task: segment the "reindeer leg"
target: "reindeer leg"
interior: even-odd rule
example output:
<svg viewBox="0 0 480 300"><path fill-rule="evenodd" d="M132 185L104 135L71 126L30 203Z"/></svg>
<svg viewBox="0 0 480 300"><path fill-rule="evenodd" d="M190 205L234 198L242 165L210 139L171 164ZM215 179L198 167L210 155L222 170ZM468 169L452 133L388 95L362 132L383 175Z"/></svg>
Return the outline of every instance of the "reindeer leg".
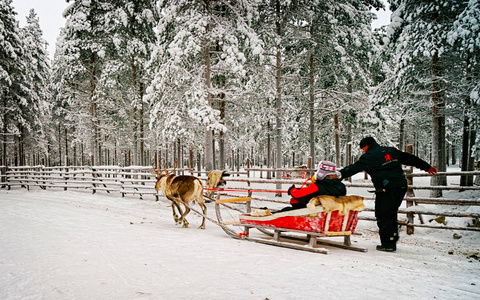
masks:
<svg viewBox="0 0 480 300"><path fill-rule="evenodd" d="M178 221L179 217L176 213L175 208L176 204L175 206L175 201L172 201L171 205L172 209L172 212L175 223L178 224Z"/></svg>
<svg viewBox="0 0 480 300"><path fill-rule="evenodd" d="M202 202L197 201L201 208L202 208L203 216L202 224L197 228L201 229L205 229L205 218L207 211L205 204Z"/></svg>
<svg viewBox="0 0 480 300"><path fill-rule="evenodd" d="M184 203L183 202L185 209L184 215L183 213L181 217L183 221L183 228L188 228L189 224L187 220L185 219L186 217L190 211L190 209L188 205Z"/></svg>
<svg viewBox="0 0 480 300"><path fill-rule="evenodd" d="M182 211L177 201L176 200L172 200L172 207L173 217L176 225L181 223L181 216L183 212ZM176 207L180 215L180 216L176 214L175 207Z"/></svg>

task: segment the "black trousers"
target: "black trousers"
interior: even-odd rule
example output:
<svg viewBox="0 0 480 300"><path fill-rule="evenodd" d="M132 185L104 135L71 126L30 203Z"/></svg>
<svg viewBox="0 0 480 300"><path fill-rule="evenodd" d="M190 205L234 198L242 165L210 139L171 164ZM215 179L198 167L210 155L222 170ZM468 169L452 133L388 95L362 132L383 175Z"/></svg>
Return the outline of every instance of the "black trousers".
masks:
<svg viewBox="0 0 480 300"><path fill-rule="evenodd" d="M377 225L379 229L380 240L382 245L387 247L396 246L399 237L398 232L398 221L397 212L402 202L407 190L407 187L401 187L399 188L394 188L386 189L385 192L377 192L375 202L375 216L377 221Z"/></svg>

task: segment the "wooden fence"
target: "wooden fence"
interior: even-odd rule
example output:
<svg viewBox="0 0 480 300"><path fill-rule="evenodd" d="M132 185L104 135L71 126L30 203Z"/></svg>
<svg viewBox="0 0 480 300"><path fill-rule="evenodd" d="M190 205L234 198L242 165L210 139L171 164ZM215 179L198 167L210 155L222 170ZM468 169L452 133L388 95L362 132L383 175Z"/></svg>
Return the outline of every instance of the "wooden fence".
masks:
<svg viewBox="0 0 480 300"><path fill-rule="evenodd" d="M123 198L126 194L137 195L142 199L147 196L158 200L159 194L154 190L155 180L155 175L151 167L87 166L83 167L75 166L51 167L38 166L0 167L0 188L11 189L15 187L29 188L36 187L41 189L58 188L65 190L72 189L79 189L88 190L94 193L101 192L121 194ZM415 197L413 192L421 190L433 190L480 191L480 185L467 187L455 185L443 186L422 186L414 184L414 177L432 176L425 173L419 174L407 174L409 181L409 191L404 199L406 203L399 209L399 213L406 215L407 221L400 224L407 226L407 232L411 234L414 227L421 227L475 231L480 232L480 213L474 209L471 213L469 210L453 209L457 207L480 207L480 199L462 199ZM302 184L305 180L301 178L290 179L264 179L250 176L255 172L287 172L291 178L291 172L310 172L315 171L308 169L304 170L292 169L284 170L247 168L242 172L230 172L231 176L226 178L229 186L233 184L237 189L239 185L244 185L244 189L249 189L251 184L255 184L257 191L268 191L268 188L261 188L267 184L275 184L279 183L288 186L294 184ZM463 226L435 225L425 222L423 215L439 217L467 218L474 226ZM475 176L480 177L480 171L472 172L441 172L435 176ZM366 191L373 189L373 185L368 183L356 183L344 182L348 188L360 188ZM189 169L177 169L176 173L185 173L198 175L202 179L206 181L206 172L193 171ZM261 201L274 202L288 204L288 199L265 199L265 197L257 197L258 193L254 193L254 199ZM361 215L360 219L374 221L374 216ZM237 196L236 194L225 192L230 196ZM374 200L373 195L365 200ZM417 216L420 223L414 222ZM372 212L372 207L365 210ZM434 204L434 209L430 206ZM224 188L228 190L228 186Z"/></svg>
<svg viewBox="0 0 480 300"><path fill-rule="evenodd" d="M59 188L64 190L71 189L80 189L91 190L94 194L98 191L103 191L109 193L118 193L124 196L127 194L139 195L142 200L144 195L158 196L154 189L155 181L155 175L151 167L125 167L107 166L89 167L67 166L61 167L28 166L24 167L3 167L5 170L0 181L0 187L11 189L13 187L21 187L29 189L32 187L37 187L42 189L53 188Z"/></svg>

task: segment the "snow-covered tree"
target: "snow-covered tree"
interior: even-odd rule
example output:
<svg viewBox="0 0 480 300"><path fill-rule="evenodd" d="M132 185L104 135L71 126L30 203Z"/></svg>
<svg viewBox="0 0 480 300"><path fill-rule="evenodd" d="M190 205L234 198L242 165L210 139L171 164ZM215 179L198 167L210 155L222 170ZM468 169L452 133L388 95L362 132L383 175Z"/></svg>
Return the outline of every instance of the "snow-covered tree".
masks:
<svg viewBox="0 0 480 300"><path fill-rule="evenodd" d="M326 153L331 153L330 148L335 147L336 159L340 165L341 148L340 133L343 132L342 144L347 144L352 138L352 125L356 120L356 112L366 107L368 88L371 82L370 76L371 60L375 43L371 29L373 14L369 11L373 7L383 7L379 1L304 1L280 2L280 10L284 15L284 31L282 57L283 77L282 86L285 91L282 103L285 112L283 121L285 133L282 139L286 148L298 149L315 159L316 153L325 159ZM323 132L334 133L329 140L319 139ZM265 22L261 22L261 32L265 32ZM266 41L277 41L271 38ZM265 48L276 49L272 46ZM273 12L267 15L274 16Z"/></svg>
<svg viewBox="0 0 480 300"><path fill-rule="evenodd" d="M342 151L342 144L346 146L344 163L350 163L350 145L354 137L359 138L360 132L354 132L353 126L359 121L358 115L368 106L367 96L372 82L371 68L376 44L371 27L373 16L371 9L384 7L380 1L354 1L341 3L334 1L330 2L324 7L326 18L320 19L323 26L316 30L314 37L317 44L317 52L320 59L318 64L316 93L316 97L319 101L313 104L315 110L325 113L333 114L334 128L336 161L338 165L342 165L341 155ZM321 127L332 129L332 126L328 124L317 124ZM342 124L343 130L339 129Z"/></svg>
<svg viewBox="0 0 480 300"><path fill-rule="evenodd" d="M447 35L453 24L452 20L462 11L465 4L461 1L436 0L432 1L419 1L402 0L398 1L391 1L391 7L394 11L394 19L390 31L390 42L394 46L395 60L395 66L394 73L396 77L391 90L404 98L410 96L413 101L419 105L429 103L432 123L432 163L441 171L446 171L446 126L447 88L449 83L448 72L449 55L452 50L447 41ZM446 177L432 177L432 184L446 184Z"/></svg>
<svg viewBox="0 0 480 300"><path fill-rule="evenodd" d="M105 15L114 10L112 2L104 0L85 1L74 0L65 11L66 22L60 42L56 47L59 54L56 70L62 74L56 76L64 79L60 88L70 90L67 94L68 99L58 98L57 102L67 101L70 109L68 117L77 128L75 133L76 137L84 137L83 140L88 141L89 150L93 158L93 163L97 164L101 163L102 145L102 128L101 120L102 100L100 96L99 79L102 74L103 67L111 39L112 28L108 26Z"/></svg>
<svg viewBox="0 0 480 300"><path fill-rule="evenodd" d="M2 164L8 165L7 157L8 145L14 143L13 137L19 137L24 128L30 126L25 113L30 108L27 98L29 89L26 78L26 67L24 59L23 61L24 51L22 37L18 22L15 18L16 13L13 9L11 0L0 0L0 95L1 99L0 110L0 121L2 141ZM18 164L18 160L10 163ZM17 155L9 156L16 159ZM17 152L17 148L12 148Z"/></svg>
<svg viewBox="0 0 480 300"><path fill-rule="evenodd" d="M221 120L220 108L223 100L233 103L240 97L243 89L241 82L245 73L244 64L249 50L253 54L260 54L262 50L261 45L250 25L255 15L255 1L212 1L206 0L196 1L178 0L178 1L160 1L161 15L157 30L157 42L150 65L155 76L147 92L147 98L153 106L151 124L151 128L158 128L164 141L174 141L179 138L185 140L187 144L199 143L200 137L204 135L205 167L208 171L213 168L213 131L224 132L228 129Z"/></svg>
<svg viewBox="0 0 480 300"><path fill-rule="evenodd" d="M456 77L460 93L460 97L465 100L459 105L463 113L462 148L462 171L472 171L474 168L475 152L479 150L478 147L479 142L477 136L478 127L480 111L480 1L476 0L470 0L462 12L456 17L452 28L448 34L448 42L457 49L456 53L461 59L459 76ZM473 176L462 176L461 181L461 185L473 185Z"/></svg>
<svg viewBox="0 0 480 300"><path fill-rule="evenodd" d="M28 90L27 99L29 109L25 113L26 118L31 126L29 133L32 140L30 146L32 152L39 154L41 153L45 155L48 153L48 126L50 123L50 114L51 110L50 101L50 95L48 87L50 82L50 65L47 49L47 43L43 37L43 33L40 27L39 20L35 11L31 9L27 18L27 25L22 30L22 39L24 43L25 54L23 59L27 70L26 75Z"/></svg>
<svg viewBox="0 0 480 300"><path fill-rule="evenodd" d="M112 47L109 58L104 69L105 88L110 92L105 93L105 97L121 94L121 98L114 102L119 108L127 111L130 116L130 122L126 122L133 138L133 164L146 165L144 154L145 146L144 114L145 108L143 100L146 85L149 80L146 65L150 57L152 48L155 43L155 37L154 28L158 21L158 14L155 0L133 1L113 1L115 8L107 14L108 24L113 28Z"/></svg>

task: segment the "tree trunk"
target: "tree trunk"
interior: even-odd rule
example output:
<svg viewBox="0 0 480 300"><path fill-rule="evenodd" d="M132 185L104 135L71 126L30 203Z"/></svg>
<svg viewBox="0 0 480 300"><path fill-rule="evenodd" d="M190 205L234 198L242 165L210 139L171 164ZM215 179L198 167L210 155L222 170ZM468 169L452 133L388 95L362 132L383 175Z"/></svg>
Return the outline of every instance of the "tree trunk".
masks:
<svg viewBox="0 0 480 300"><path fill-rule="evenodd" d="M211 66L210 47L210 43L206 41L204 47L203 51L204 57L205 71L204 75L206 92L205 95L206 100L209 106L212 106L211 87ZM214 157L213 148L213 135L211 130L207 127L205 131L205 168L207 172L213 170L213 161ZM207 0L205 2L207 14L211 14L210 2L211 1ZM206 32L209 33L209 26L207 23L206 28Z"/></svg>
<svg viewBox="0 0 480 300"><path fill-rule="evenodd" d="M2 160L1 164L2 164L7 167L7 106L7 92L5 91L2 98L3 98L2 113L2 122L3 126L2 131ZM5 175L5 171L6 170L2 169L2 175ZM4 182L6 177L2 177L2 182Z"/></svg>
<svg viewBox="0 0 480 300"><path fill-rule="evenodd" d="M20 162L20 166L24 166L26 165L26 161L25 146L24 147L25 141L25 130L23 126L22 125L20 129L19 144L19 150Z"/></svg>
<svg viewBox="0 0 480 300"><path fill-rule="evenodd" d="M267 168L271 168L272 166L272 162L271 164L272 159L271 154L272 151L271 146L271 130L270 121L267 121ZM271 179L271 172L269 171L267 171L267 179Z"/></svg>
<svg viewBox="0 0 480 300"><path fill-rule="evenodd" d="M140 104L139 119L139 123L140 153L140 164L145 167L146 163L144 152L145 150L144 131L144 109L143 96L144 86L143 82L139 82L139 98Z"/></svg>
<svg viewBox="0 0 480 300"><path fill-rule="evenodd" d="M339 133L340 135L339 124L339 120L338 113L335 113L334 118L334 129L335 149L335 162L337 166L337 167L341 165L340 156L340 140Z"/></svg>
<svg viewBox="0 0 480 300"><path fill-rule="evenodd" d="M403 117L400 121L399 131L399 145L398 143L399 150L404 151L405 151L405 120Z"/></svg>
<svg viewBox="0 0 480 300"><path fill-rule="evenodd" d="M68 130L66 126L65 126L64 130L65 138L65 165L68 166L69 164L69 159L68 142Z"/></svg>
<svg viewBox="0 0 480 300"><path fill-rule="evenodd" d="M138 165L138 159L137 161L138 155L138 127L139 121L137 112L137 108L138 104L136 100L137 99L133 99L132 115L133 127L133 163L134 165ZM133 90L136 90L137 82L137 69L136 65L132 62L131 64L132 74L132 82Z"/></svg>
<svg viewBox="0 0 480 300"><path fill-rule="evenodd" d="M309 108L309 127L310 147L310 156L315 163L315 143L314 120L314 58L313 47L312 47L310 55L310 62L309 67L310 65L309 84L309 104L308 102Z"/></svg>
<svg viewBox="0 0 480 300"><path fill-rule="evenodd" d="M282 57L280 49L277 49L276 54L276 80L275 84L276 90L276 105L276 130L275 134L276 148L276 169L277 167L276 176L277 180L281 178L281 171L277 170L282 168L282 125L283 121L282 106L282 92L281 88L282 70ZM280 1L278 0L276 2L276 29L278 37L282 37L281 18ZM282 187L281 183L277 183L275 188L279 191ZM281 193L277 193L276 196L281 198L282 194ZM278 44L277 47L281 47Z"/></svg>
<svg viewBox="0 0 480 300"><path fill-rule="evenodd" d="M347 166L351 164L352 163L351 159L352 155L351 153L352 139L352 124L349 122L347 125L347 138L345 152L345 162L344 166Z"/></svg>
<svg viewBox="0 0 480 300"><path fill-rule="evenodd" d="M96 58L95 53L92 53L90 59L91 76L90 79L90 92L91 114L91 118L92 134L90 144L91 142L91 146L93 158L93 162L96 166L100 164L100 150L99 152L100 147L99 142L99 131L100 129L98 116L97 111L96 86L97 81L96 66Z"/></svg>
<svg viewBox="0 0 480 300"><path fill-rule="evenodd" d="M176 158L175 160L177 163L178 168L183 168L183 163L182 154L181 156L182 151L181 149L182 147L180 139L178 137L176 145Z"/></svg>
<svg viewBox="0 0 480 300"><path fill-rule="evenodd" d="M8 106L7 105L7 93L5 92L3 96L3 100L2 115L2 121L3 125L2 132L3 130L2 139L2 164L7 167L7 116L7 112L6 110ZM2 168L2 175L5 175L6 170ZM5 177L2 177L2 182L6 181Z"/></svg>
<svg viewBox="0 0 480 300"><path fill-rule="evenodd" d="M440 78L441 76L441 68L439 58L437 53L435 53L432 58L432 75L433 79L432 86L432 100L433 104L432 111L432 132L433 136L432 143L432 165L437 167L438 171L442 172L446 172L445 147L445 104L441 92ZM442 176L433 176L431 180L431 185L446 185L446 177ZM432 197L442 197L442 190L434 190L430 192Z"/></svg>
<svg viewBox="0 0 480 300"><path fill-rule="evenodd" d="M61 134L61 125L59 121L58 128L58 146L59 160L59 164L61 167L62 163L62 154L61 139L62 141Z"/></svg>
<svg viewBox="0 0 480 300"><path fill-rule="evenodd" d="M276 129L275 133L276 151L276 176L275 174L277 180L281 178L281 171L277 171L282 168L282 120L282 111L281 88L281 52L277 50L277 55L276 64L277 68L276 75ZM276 185L277 190L281 190L282 186L279 182ZM281 192L275 195L281 198Z"/></svg>
<svg viewBox="0 0 480 300"><path fill-rule="evenodd" d="M220 131L219 136L219 169L224 170L225 168L225 133L222 131ZM224 99L226 94L222 93L220 97L221 98L220 103L220 119L222 124L225 124L225 104L226 104Z"/></svg>
<svg viewBox="0 0 480 300"><path fill-rule="evenodd" d="M471 128L469 120L468 112L465 112L470 108L467 104L470 100L468 95L464 98L469 98L465 102L465 109L463 127L462 148L461 171L471 171L474 169L470 169L470 162L469 164L471 154L471 150L470 141L471 141L470 134ZM473 185L473 176L461 176L460 183L461 186L469 186Z"/></svg>
<svg viewBox="0 0 480 300"><path fill-rule="evenodd" d="M475 136L476 136L473 124L471 118L472 105L470 95L467 93L464 97L464 116L463 125L462 148L461 171L474 171L474 158L472 154L472 148L475 144ZM470 66L470 55L468 55L466 65L467 65L466 74L467 87L471 85L472 77ZM473 186L473 176L461 176L460 181L460 186Z"/></svg>

